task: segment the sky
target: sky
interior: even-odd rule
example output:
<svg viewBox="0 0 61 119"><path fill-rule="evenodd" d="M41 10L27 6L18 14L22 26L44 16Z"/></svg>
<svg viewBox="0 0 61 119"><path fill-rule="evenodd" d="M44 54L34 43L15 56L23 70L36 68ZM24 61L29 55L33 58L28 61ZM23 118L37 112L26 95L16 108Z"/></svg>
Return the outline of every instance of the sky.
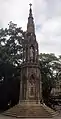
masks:
<svg viewBox="0 0 61 119"><path fill-rule="evenodd" d="M25 31L27 27L27 23L29 14L29 3L32 3L32 8L35 25L35 28L36 36L39 46L39 53L53 53L57 55L61 55L61 0L0 0L0 28L6 28L8 27L8 23L11 21L21 27Z"/></svg>

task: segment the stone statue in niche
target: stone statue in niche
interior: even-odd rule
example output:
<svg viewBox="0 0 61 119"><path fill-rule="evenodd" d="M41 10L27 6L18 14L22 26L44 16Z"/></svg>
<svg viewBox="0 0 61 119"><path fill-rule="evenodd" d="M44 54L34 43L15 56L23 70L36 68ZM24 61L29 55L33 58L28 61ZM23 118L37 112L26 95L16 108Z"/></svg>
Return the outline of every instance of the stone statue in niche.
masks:
<svg viewBox="0 0 61 119"><path fill-rule="evenodd" d="M30 49L30 57L32 61L33 59L34 51L32 46Z"/></svg>

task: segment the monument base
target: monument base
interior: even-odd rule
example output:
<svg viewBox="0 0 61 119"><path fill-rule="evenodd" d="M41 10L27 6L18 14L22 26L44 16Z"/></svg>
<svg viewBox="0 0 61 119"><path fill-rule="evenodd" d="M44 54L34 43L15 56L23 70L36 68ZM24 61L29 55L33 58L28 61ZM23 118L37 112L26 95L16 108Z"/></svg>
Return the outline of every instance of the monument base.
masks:
<svg viewBox="0 0 61 119"><path fill-rule="evenodd" d="M40 100L23 100L18 102L20 103L18 104L23 105L29 105L40 104Z"/></svg>
<svg viewBox="0 0 61 119"><path fill-rule="evenodd" d="M20 117L27 118L51 118L59 113L57 113L57 112L52 109L48 107L44 104L39 104L41 103L36 104L35 102L30 103L26 101L26 102L21 101L23 102L21 103L20 103L9 109L3 113L4 115L9 116L10 116L18 118L22 118Z"/></svg>

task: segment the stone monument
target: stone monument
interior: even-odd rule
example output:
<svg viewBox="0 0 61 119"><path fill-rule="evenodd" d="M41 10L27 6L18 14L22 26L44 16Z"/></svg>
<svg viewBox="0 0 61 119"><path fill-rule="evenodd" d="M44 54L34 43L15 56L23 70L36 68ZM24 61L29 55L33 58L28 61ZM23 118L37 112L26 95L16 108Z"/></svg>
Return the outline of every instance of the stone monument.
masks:
<svg viewBox="0 0 61 119"><path fill-rule="evenodd" d="M21 65L20 86L20 90L19 103L13 107L3 113L5 115L6 115L18 118L23 117L32 117L36 118L35 117L39 118L44 117L42 118L46 117L44 118L52 117L57 114L56 113L56 112L48 107L43 103L42 94L42 85L40 68L38 56L39 56L38 48L38 44L36 40L35 29L33 17L32 13L32 9L31 8L32 4L30 4L29 17L28 16L27 31L25 33L25 39L23 41L23 61Z"/></svg>
<svg viewBox="0 0 61 119"><path fill-rule="evenodd" d="M30 8L29 15L28 19L27 30L25 34L25 38L23 42L23 62L21 66L21 71L20 86L20 98L19 100L21 104L21 101L24 102L30 103L28 102L34 103L32 102L37 103L41 102L39 101L42 100L42 88L41 75L39 63L38 57L39 55L38 48L38 44L36 40L35 30L33 18L32 13L31 5L30 3Z"/></svg>

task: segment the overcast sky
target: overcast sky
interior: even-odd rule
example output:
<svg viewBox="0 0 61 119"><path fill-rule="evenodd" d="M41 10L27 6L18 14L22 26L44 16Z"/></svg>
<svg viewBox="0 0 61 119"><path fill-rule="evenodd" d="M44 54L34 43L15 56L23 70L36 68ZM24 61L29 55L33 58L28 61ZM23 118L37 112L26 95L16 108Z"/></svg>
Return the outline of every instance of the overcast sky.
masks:
<svg viewBox="0 0 61 119"><path fill-rule="evenodd" d="M8 27L9 20L10 21L14 21L12 22L18 24L18 26L22 27L23 30L26 30L27 23L29 11L29 4L30 2L34 5L32 6L34 21L35 22L36 34L37 40L39 44L39 52L46 53L55 53L56 55L60 55L61 53L61 0L0 0L0 28L5 27L3 28Z"/></svg>

